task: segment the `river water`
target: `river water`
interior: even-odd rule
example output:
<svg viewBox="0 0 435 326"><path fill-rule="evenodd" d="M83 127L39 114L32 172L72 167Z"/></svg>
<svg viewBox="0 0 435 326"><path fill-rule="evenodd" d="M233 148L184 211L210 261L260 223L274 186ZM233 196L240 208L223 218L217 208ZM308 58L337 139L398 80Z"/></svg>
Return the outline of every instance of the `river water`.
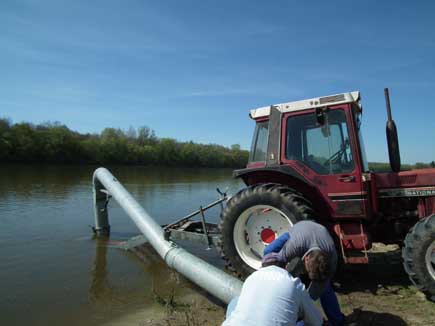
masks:
<svg viewBox="0 0 435 326"><path fill-rule="evenodd" d="M143 262L132 254L106 245L107 241L96 240L92 235L93 215L91 176L96 167L88 166L42 166L0 165L0 325L100 325L146 308L151 313L159 308L153 292L163 296L174 289L177 297L187 296L192 299L197 295L190 284L174 276L151 250L148 258ZM228 188L232 194L242 187L240 181L232 179L230 169L192 169L125 167L109 167L109 169L126 188L160 224L167 223L217 199L216 187L223 189ZM109 218L112 232L109 240L121 240L139 234L135 225L115 202L111 201L109 205ZM223 265L215 251L185 244L192 251L215 265ZM207 214L208 221L216 222L220 211L216 209Z"/></svg>

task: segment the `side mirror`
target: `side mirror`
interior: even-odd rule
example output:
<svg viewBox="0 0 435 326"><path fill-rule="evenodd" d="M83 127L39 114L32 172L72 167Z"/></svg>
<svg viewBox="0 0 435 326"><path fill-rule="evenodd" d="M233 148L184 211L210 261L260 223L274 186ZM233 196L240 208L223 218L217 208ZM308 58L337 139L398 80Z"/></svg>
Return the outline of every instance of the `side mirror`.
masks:
<svg viewBox="0 0 435 326"><path fill-rule="evenodd" d="M315 113L316 119L317 124L321 126L325 124L325 110L322 110L324 109L318 107L318 108L315 109Z"/></svg>
<svg viewBox="0 0 435 326"><path fill-rule="evenodd" d="M330 127L329 125L323 125L321 128L322 135L326 138L330 137L331 134Z"/></svg>

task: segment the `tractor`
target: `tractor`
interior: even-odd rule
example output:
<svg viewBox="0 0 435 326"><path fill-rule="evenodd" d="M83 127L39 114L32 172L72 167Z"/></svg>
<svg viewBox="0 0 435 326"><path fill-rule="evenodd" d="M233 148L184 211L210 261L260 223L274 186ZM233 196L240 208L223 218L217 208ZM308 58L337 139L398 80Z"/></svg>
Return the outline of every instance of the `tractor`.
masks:
<svg viewBox="0 0 435 326"><path fill-rule="evenodd" d="M230 198L221 215L220 228L220 250L229 268L243 278L260 267L264 248L275 239L299 221L309 219L317 221L327 227L336 242L341 261L346 264L366 264L370 261L367 252L374 242L397 244L401 247L404 268L412 282L431 300L435 300L435 169L401 171L401 163L396 125L392 118L388 89L385 90L388 120L386 126L388 149L391 172L377 173L370 171L366 156L361 132L362 108L359 92L352 92L257 108L250 111L250 116L256 123L249 160L246 168L234 171L234 177L242 179L246 187Z"/></svg>

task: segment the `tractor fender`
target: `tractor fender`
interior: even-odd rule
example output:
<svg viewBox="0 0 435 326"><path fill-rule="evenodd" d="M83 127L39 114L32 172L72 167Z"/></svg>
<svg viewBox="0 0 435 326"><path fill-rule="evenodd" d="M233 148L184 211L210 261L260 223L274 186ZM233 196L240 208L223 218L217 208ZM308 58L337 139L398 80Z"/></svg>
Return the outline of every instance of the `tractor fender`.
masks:
<svg viewBox="0 0 435 326"><path fill-rule="evenodd" d="M311 188L315 188L314 184L293 168L288 166L282 165L275 166L267 166L251 168L240 169L233 172L233 178L242 178L246 185L250 185L265 182L274 182L269 179L260 181L257 181L263 179L266 177L289 177L293 179L297 180L297 183L302 183Z"/></svg>
<svg viewBox="0 0 435 326"><path fill-rule="evenodd" d="M269 166L250 168L236 170L232 173L234 178L241 178L247 186L264 183L275 183L284 185L289 187L304 195L308 199L311 201L316 211L321 212L329 212L329 207L316 185L290 166L281 165L277 166Z"/></svg>

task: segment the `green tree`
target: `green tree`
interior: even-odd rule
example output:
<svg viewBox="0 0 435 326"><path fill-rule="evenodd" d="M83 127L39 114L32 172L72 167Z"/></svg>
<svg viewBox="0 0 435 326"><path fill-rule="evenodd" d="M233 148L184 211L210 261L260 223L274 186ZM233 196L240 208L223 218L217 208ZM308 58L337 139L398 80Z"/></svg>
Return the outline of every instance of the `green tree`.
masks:
<svg viewBox="0 0 435 326"><path fill-rule="evenodd" d="M240 151L241 149L241 148L239 144L235 144L231 145L231 150L234 151Z"/></svg>
<svg viewBox="0 0 435 326"><path fill-rule="evenodd" d="M127 163L128 149L127 142L127 138L121 129L109 128L105 128L102 132L100 138L100 144L103 156L103 163Z"/></svg>
<svg viewBox="0 0 435 326"><path fill-rule="evenodd" d="M143 146L146 145L155 145L157 142L157 138L155 135L155 131L146 126L141 126L143 127L139 127L137 135L138 144Z"/></svg>
<svg viewBox="0 0 435 326"><path fill-rule="evenodd" d="M197 149L198 145L197 145L191 141L190 142L182 143L180 147L180 159L182 163L183 161L183 165L188 166L199 166L200 164L200 157L199 153Z"/></svg>
<svg viewBox="0 0 435 326"><path fill-rule="evenodd" d="M137 138L137 134L136 129L132 126L130 126L126 133L127 138L130 140L136 140Z"/></svg>
<svg viewBox="0 0 435 326"><path fill-rule="evenodd" d="M174 139L166 138L159 139L153 130L148 127L140 127L137 132L132 126L126 131L114 128L106 128L99 134L80 134L71 130L66 126L58 122L47 122L37 125L26 123L13 124L10 120L2 118L0 122L0 161L71 163L96 163L100 164L113 163L159 165L197 167L242 167L247 164L248 152L241 149L239 145L233 145L229 148L213 144L199 144L192 142L180 142Z"/></svg>
<svg viewBox="0 0 435 326"><path fill-rule="evenodd" d="M11 124L12 124L10 120L5 118L1 118L0 121L0 162L9 160L11 151L12 150L11 135Z"/></svg>
<svg viewBox="0 0 435 326"><path fill-rule="evenodd" d="M18 124L14 124L11 129L12 139L12 152L13 160L18 161L27 162L31 162L36 160L38 152L38 149L34 127L34 126L28 123L20 123Z"/></svg>
<svg viewBox="0 0 435 326"><path fill-rule="evenodd" d="M157 144L158 162L163 165L172 166L178 166L181 162L180 158L179 145L175 140L170 138L162 138Z"/></svg>
<svg viewBox="0 0 435 326"><path fill-rule="evenodd" d="M428 168L429 166L429 164L420 162L416 162L418 163L415 163L414 168L417 169L421 169Z"/></svg>

